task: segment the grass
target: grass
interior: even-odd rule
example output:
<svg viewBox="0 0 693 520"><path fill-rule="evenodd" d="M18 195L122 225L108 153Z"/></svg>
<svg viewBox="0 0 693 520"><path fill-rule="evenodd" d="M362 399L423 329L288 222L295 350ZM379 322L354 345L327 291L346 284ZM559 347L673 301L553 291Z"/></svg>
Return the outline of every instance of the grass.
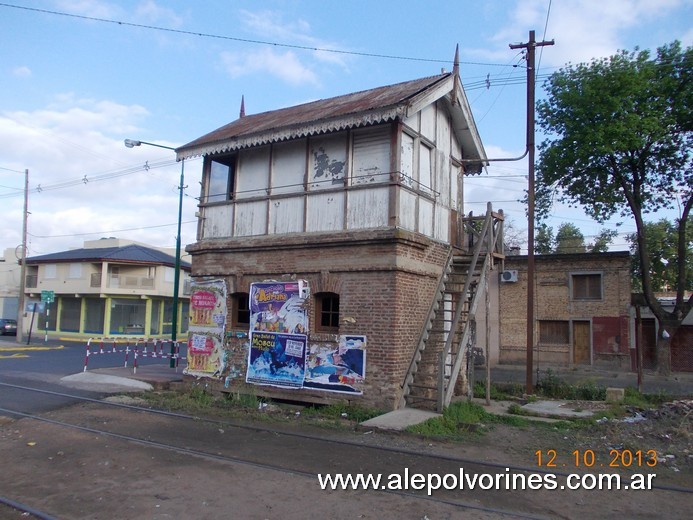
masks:
<svg viewBox="0 0 693 520"><path fill-rule="evenodd" d="M361 422L381 414L380 410L341 403L326 405L297 406L269 400L263 397L239 392L215 396L207 384L195 381L183 391L148 393L142 394L151 407L193 415L217 417L222 419L247 418L251 415L255 419L266 421L279 421L293 419L299 417L320 424L326 424L325 420L331 422L331 426L341 427L354 422ZM272 410L268 413L260 413L260 412Z"/></svg>
<svg viewBox="0 0 693 520"><path fill-rule="evenodd" d="M488 413L482 406L466 401L461 401L452 404L444 410L442 416L430 419L420 424L408 427L406 431L424 436L452 438L461 438L470 434L481 434L484 430L496 424L504 424L521 427L527 426L529 422L521 417L511 416L500 416Z"/></svg>

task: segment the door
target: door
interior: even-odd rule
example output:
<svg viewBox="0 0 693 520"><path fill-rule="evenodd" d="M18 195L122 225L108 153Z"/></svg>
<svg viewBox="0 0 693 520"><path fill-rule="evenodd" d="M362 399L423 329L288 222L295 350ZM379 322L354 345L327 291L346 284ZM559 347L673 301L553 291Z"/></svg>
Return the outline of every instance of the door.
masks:
<svg viewBox="0 0 693 520"><path fill-rule="evenodd" d="M590 364L590 321L573 321L573 364Z"/></svg>
<svg viewBox="0 0 693 520"><path fill-rule="evenodd" d="M656 332L656 320L651 318L642 319L642 330L641 343L643 366L644 369L655 369L657 365L656 346L657 341Z"/></svg>

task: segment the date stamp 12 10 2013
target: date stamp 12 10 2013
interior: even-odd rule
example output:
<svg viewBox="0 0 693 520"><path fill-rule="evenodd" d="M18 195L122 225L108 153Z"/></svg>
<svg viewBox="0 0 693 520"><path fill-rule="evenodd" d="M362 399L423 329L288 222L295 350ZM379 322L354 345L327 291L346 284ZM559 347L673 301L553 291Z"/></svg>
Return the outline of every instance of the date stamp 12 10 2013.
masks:
<svg viewBox="0 0 693 520"><path fill-rule="evenodd" d="M575 450L569 453L560 453L554 449L535 450L536 463L538 467L549 468L567 467L582 468L604 467L617 468L654 468L657 464L657 450L650 450L610 449L605 457L599 458L593 449Z"/></svg>

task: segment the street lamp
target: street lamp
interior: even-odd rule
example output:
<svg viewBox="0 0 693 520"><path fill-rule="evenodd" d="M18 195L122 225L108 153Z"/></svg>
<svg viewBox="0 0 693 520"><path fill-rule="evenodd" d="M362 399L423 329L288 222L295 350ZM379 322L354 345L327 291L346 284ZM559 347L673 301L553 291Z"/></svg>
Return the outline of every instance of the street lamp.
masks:
<svg viewBox="0 0 693 520"><path fill-rule="evenodd" d="M170 367L174 369L175 365L174 353L177 333L178 319L179 288L180 284L180 268L181 246L181 232L182 210L184 183L184 157L181 161L181 168L179 190L179 198L177 228L176 246L175 255L175 265L173 299L171 343L171 350ZM127 148L132 148L143 145L147 145L175 151L175 148L154 143L137 140L125 139L124 143Z"/></svg>

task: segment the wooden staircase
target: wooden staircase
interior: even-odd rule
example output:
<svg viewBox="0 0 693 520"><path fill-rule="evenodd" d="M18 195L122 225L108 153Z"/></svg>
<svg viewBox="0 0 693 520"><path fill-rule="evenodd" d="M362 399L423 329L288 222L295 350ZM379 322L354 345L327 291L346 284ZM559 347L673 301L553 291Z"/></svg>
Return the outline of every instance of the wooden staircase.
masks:
<svg viewBox="0 0 693 520"><path fill-rule="evenodd" d="M472 395L471 387L474 364L473 350L476 345L476 310L487 289L488 275L497 260L502 260L502 213L494 213L489 203L485 217L470 217L463 222L469 238L470 254L455 254L451 249L444 267L425 323L403 384L400 406L442 410L449 405L455 393Z"/></svg>

